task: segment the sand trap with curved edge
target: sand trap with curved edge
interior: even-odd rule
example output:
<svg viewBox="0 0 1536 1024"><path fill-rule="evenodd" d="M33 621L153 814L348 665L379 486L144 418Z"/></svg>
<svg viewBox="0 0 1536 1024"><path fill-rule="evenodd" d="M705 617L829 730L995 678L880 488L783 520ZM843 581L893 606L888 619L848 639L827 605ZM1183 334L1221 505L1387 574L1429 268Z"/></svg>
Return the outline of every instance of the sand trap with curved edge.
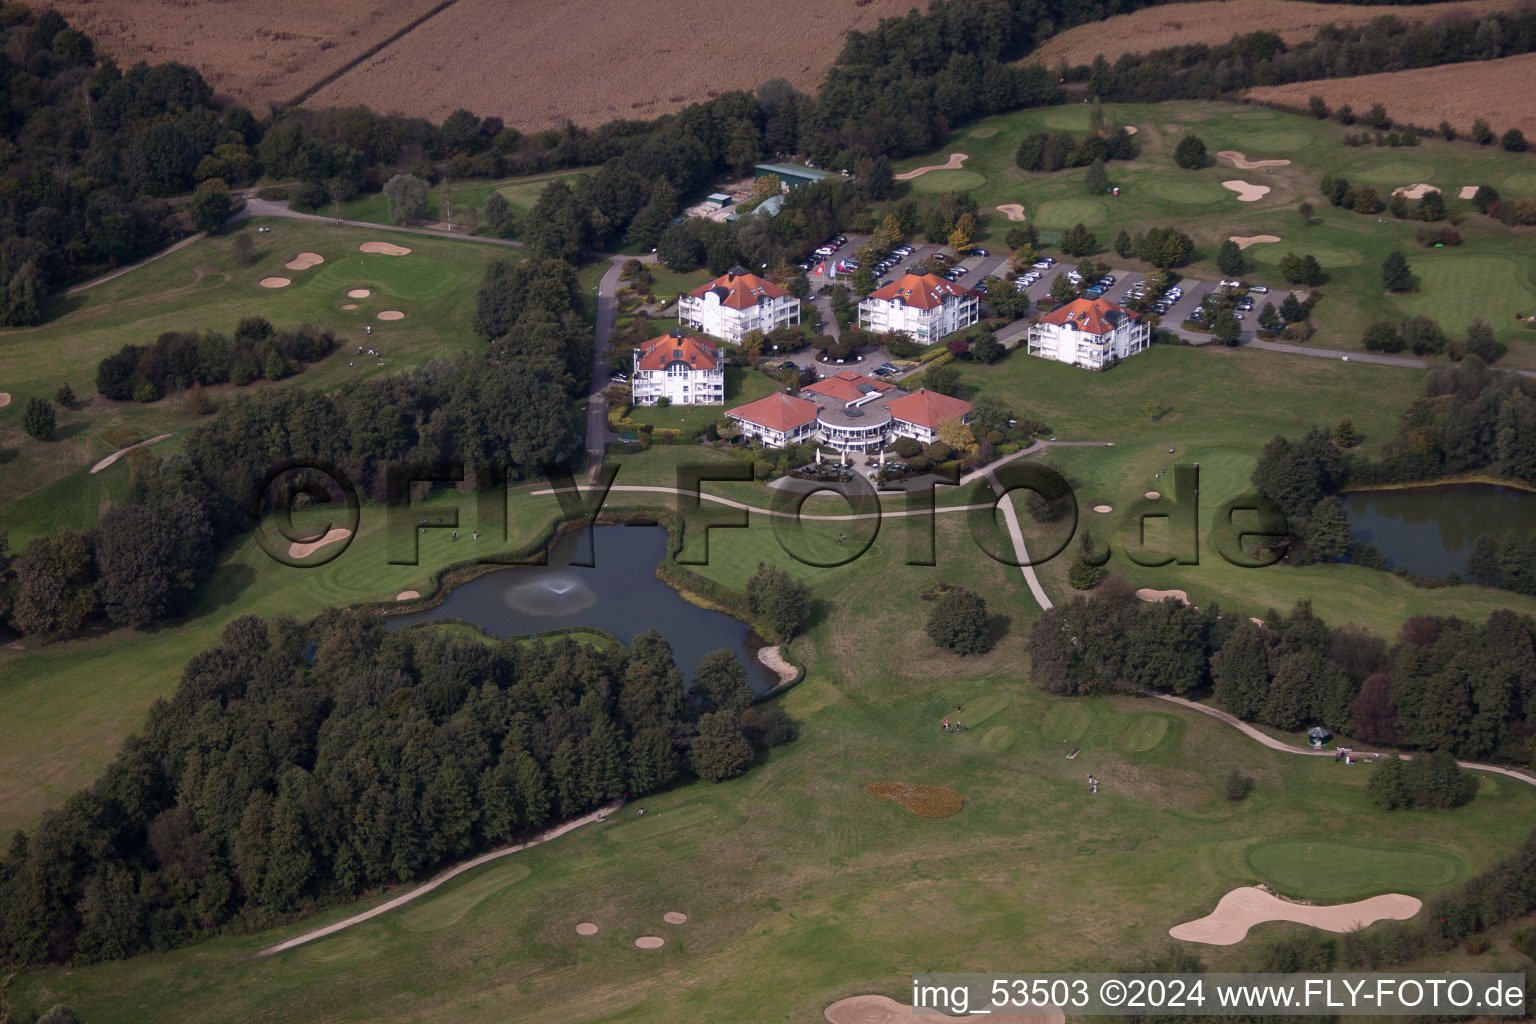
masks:
<svg viewBox="0 0 1536 1024"><path fill-rule="evenodd" d="M1156 500L1160 499L1161 495L1159 491L1148 490L1150 491L1145 492L1145 497L1150 500Z"/></svg>
<svg viewBox="0 0 1536 1024"><path fill-rule="evenodd" d="M1397 188L1392 191L1392 196L1402 196L1408 199L1419 199L1429 193L1440 193L1441 189L1430 184L1422 183L1414 183L1414 184Z"/></svg>
<svg viewBox="0 0 1536 1024"><path fill-rule="evenodd" d="M771 645L759 649L758 660L765 666L777 674L781 685L794 681L799 676L799 670L789 663L781 654L780 645Z"/></svg>
<svg viewBox="0 0 1536 1024"><path fill-rule="evenodd" d="M1241 151L1223 150L1216 153L1217 158L1231 163L1235 168L1243 170L1287 166L1292 162L1288 159L1269 159L1249 160Z"/></svg>
<svg viewBox="0 0 1536 1024"><path fill-rule="evenodd" d="M577 923L575 929L578 935L585 936L590 936L597 933L598 927L593 923L587 922Z"/></svg>
<svg viewBox="0 0 1536 1024"><path fill-rule="evenodd" d="M1229 240L1235 242L1241 251L1254 244L1279 242L1283 240L1278 236L1266 234L1251 236L1229 236Z"/></svg>
<svg viewBox="0 0 1536 1024"><path fill-rule="evenodd" d="M1480 186L1472 185L1468 185L1460 187L1458 197L1462 199L1474 199Z"/></svg>
<svg viewBox="0 0 1536 1024"><path fill-rule="evenodd" d="M1015 203L996 205L996 209L1006 215L1010 221L1024 221L1026 218L1024 207L1020 204Z"/></svg>
<svg viewBox="0 0 1536 1024"><path fill-rule="evenodd" d="M403 319L405 315L404 312L396 310L383 310L376 315L378 319L386 321L393 321Z"/></svg>
<svg viewBox="0 0 1536 1024"><path fill-rule="evenodd" d="M353 303L349 303L343 304L340 308L345 311L350 311L358 309L357 304Z"/></svg>
<svg viewBox="0 0 1536 1024"><path fill-rule="evenodd" d="M1140 600L1153 603L1157 603L1169 598L1174 598L1186 605L1190 604L1187 594L1183 589L1159 590L1144 588L1136 591L1135 596Z"/></svg>
<svg viewBox="0 0 1536 1024"><path fill-rule="evenodd" d="M324 257L314 252L305 251L300 253L291 261L285 264L286 269L298 271L305 270L324 262Z"/></svg>
<svg viewBox="0 0 1536 1024"><path fill-rule="evenodd" d="M1262 628L1267 628L1266 622L1261 618L1249 616L1249 620L1250 622L1257 625Z"/></svg>
<svg viewBox="0 0 1536 1024"><path fill-rule="evenodd" d="M657 936L643 936L634 940L634 945L639 948L646 949L661 948L664 944L665 940Z"/></svg>
<svg viewBox="0 0 1536 1024"><path fill-rule="evenodd" d="M1129 135L1133 135L1138 132L1138 128L1135 126L1123 126L1125 131Z"/></svg>
<svg viewBox="0 0 1536 1024"><path fill-rule="evenodd" d="M1241 941L1252 926L1269 921L1285 921L1307 925L1338 933L1345 933L1381 920L1405 920L1417 914L1422 905L1420 900L1403 894L1389 894L1351 903L1331 906L1316 906L1287 902L1257 887L1239 887L1222 897L1214 911L1205 917L1169 928L1169 935L1176 939L1215 945L1231 945Z"/></svg>
<svg viewBox="0 0 1536 1024"><path fill-rule="evenodd" d="M1237 193L1238 201L1248 202L1257 201L1272 190L1269 186L1256 185L1239 179L1234 179L1221 182L1223 186Z"/></svg>
<svg viewBox="0 0 1536 1024"><path fill-rule="evenodd" d="M420 597L419 591L414 590L403 590L397 594L396 601L406 601L416 599Z"/></svg>
<svg viewBox="0 0 1536 1024"><path fill-rule="evenodd" d="M273 289L286 287L291 284L291 279L284 277L273 276L264 278L259 281L259 285L264 288L269 288Z"/></svg>
<svg viewBox="0 0 1536 1024"><path fill-rule="evenodd" d="M975 1016L959 1017L928 1012L919 1015L914 1008L881 995L860 995L842 999L826 1008L824 1018L832 1024L924 1024L928 1022L984 1019L992 1024L1064 1024L1065 1016L1059 1013L1018 1014L993 1012L982 1017Z"/></svg>
<svg viewBox="0 0 1536 1024"><path fill-rule="evenodd" d="M350 289L347 293L347 297L357 299L370 297L372 290L365 288Z"/></svg>
<svg viewBox="0 0 1536 1024"><path fill-rule="evenodd" d="M1097 513L1104 514L1111 513L1113 510L1112 506L1100 504L1093 506L1093 511Z"/></svg>
<svg viewBox="0 0 1536 1024"><path fill-rule="evenodd" d="M932 171L962 169L964 161L970 158L967 153L951 153L946 164L925 166L894 175L894 179L900 181L910 180Z"/></svg>
<svg viewBox="0 0 1536 1024"><path fill-rule="evenodd" d="M5 407L11 402L11 394L0 392L0 407Z"/></svg>
<svg viewBox="0 0 1536 1024"><path fill-rule="evenodd" d="M349 529L337 527L333 528L322 537L314 541L308 542L293 542L290 547L289 554L292 558L304 558L328 545L349 538L353 532Z"/></svg>
<svg viewBox="0 0 1536 1024"><path fill-rule="evenodd" d="M684 923L688 920L687 915L676 911L670 911L663 914L663 919L667 924L680 925Z"/></svg>
<svg viewBox="0 0 1536 1024"><path fill-rule="evenodd" d="M409 248L386 242L366 242L359 245L359 251L367 253L396 256L409 254L413 251Z"/></svg>

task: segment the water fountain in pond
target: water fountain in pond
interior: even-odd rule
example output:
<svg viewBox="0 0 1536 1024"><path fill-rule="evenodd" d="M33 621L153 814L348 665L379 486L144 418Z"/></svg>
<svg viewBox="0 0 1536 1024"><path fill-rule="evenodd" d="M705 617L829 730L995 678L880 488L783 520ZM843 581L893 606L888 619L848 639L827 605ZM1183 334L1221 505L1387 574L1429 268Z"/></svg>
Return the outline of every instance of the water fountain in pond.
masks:
<svg viewBox="0 0 1536 1024"><path fill-rule="evenodd" d="M506 603L515 610L527 614L545 616L564 616L584 610L597 602L598 594L589 586L571 574L562 572L545 575L513 585L505 593Z"/></svg>

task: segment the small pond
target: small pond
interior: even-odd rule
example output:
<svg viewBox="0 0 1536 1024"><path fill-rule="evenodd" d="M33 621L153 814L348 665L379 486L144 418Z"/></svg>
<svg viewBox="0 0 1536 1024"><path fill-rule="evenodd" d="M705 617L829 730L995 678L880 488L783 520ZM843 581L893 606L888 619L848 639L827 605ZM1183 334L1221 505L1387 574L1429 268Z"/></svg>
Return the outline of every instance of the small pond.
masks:
<svg viewBox="0 0 1536 1024"><path fill-rule="evenodd" d="M1499 537L1508 530L1526 532L1536 525L1536 493L1495 485L1447 485L1394 490L1352 492L1344 496L1354 539L1376 544L1393 568L1402 567L1424 576L1439 578L1452 571L1464 574L1473 542L1481 535Z"/></svg>
<svg viewBox="0 0 1536 1024"><path fill-rule="evenodd" d="M587 626L602 630L627 642L654 626L671 645L677 666L688 680L705 654L724 647L734 651L746 667L754 689L761 692L772 687L778 678L756 660L750 627L732 616L692 605L654 574L668 543L665 529L652 525L597 526L591 532L593 568L569 564L573 559L586 561L592 552L585 532L563 535L551 550L547 566L519 566L488 573L456 587L442 603L430 609L386 618L391 629L448 618L470 621L497 635L520 635L573 626Z"/></svg>

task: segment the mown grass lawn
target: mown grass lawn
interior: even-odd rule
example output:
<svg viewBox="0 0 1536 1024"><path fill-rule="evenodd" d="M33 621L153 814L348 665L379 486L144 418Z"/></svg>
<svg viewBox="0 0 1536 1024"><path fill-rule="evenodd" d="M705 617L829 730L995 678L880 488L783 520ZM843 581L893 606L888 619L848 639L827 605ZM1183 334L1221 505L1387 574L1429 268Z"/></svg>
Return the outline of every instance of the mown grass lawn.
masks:
<svg viewBox="0 0 1536 1024"><path fill-rule="evenodd" d="M1106 104L1105 117L1137 128L1138 159L1108 164L1109 179L1122 190L1120 196L1086 194L1083 168L1034 175L1017 168L1014 157L1020 139L1031 131L1060 130L1080 135L1088 129L1090 110L1084 103L1022 111L990 118L957 132L935 152L900 162L898 170L943 163L955 151L970 155L962 170L932 172L898 185L896 201L909 196L928 203L938 192L966 189L977 199L982 216L977 240L1000 244L1012 222L995 208L1000 204L1021 203L1049 245L1078 221L1095 230L1104 258L1117 263L1110 247L1117 232L1174 224L1197 242L1198 258L1181 272L1212 281L1223 276L1213 264L1217 249L1228 236L1278 235L1283 241L1251 246L1249 280L1281 287L1277 264L1288 251L1314 254L1326 271L1316 344L1358 351L1364 327L1373 321L1420 311L1438 319L1449 337L1461 337L1472 316L1482 316L1509 348L1508 365L1536 368L1536 333L1517 324L1512 314L1536 312L1536 263L1528 257L1536 229L1505 227L1477 213L1458 193L1466 185L1489 184L1510 195L1536 195L1531 156L1429 138L1412 148L1345 147L1341 136L1355 129L1277 111L1220 103ZM1439 186L1465 244L1451 249L1425 249L1413 236L1422 223L1335 209L1322 197L1318 185L1325 174L1376 187L1388 199L1392 189L1422 182ZM1404 252L1421 281L1420 291L1396 297L1384 293L1378 272L1382 261L1393 248ZM1204 169L1184 170L1172 163L1172 149L1186 132L1201 136L1214 162ZM1288 159L1290 166L1240 170L1214 156L1220 150L1238 150L1251 159ZM1222 181L1243 180L1272 189L1258 201L1241 203ZM1303 201L1315 207L1312 223L1304 223L1296 210Z"/></svg>

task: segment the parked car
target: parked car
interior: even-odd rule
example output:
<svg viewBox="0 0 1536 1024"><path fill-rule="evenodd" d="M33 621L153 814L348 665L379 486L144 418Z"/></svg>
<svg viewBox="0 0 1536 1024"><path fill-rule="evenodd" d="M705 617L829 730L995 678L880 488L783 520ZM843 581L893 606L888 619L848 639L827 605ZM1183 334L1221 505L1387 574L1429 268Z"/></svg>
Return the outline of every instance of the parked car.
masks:
<svg viewBox="0 0 1536 1024"><path fill-rule="evenodd" d="M1261 285L1254 285L1249 287L1249 292L1263 295L1264 294L1268 294L1270 290L1267 286Z"/></svg>
<svg viewBox="0 0 1536 1024"><path fill-rule="evenodd" d="M969 268L962 266L955 266L951 272L958 275L963 275L969 272Z"/></svg>
<svg viewBox="0 0 1536 1024"><path fill-rule="evenodd" d="M1048 257L1037 261L1032 264L1032 268L1040 270L1048 270L1053 264L1055 261Z"/></svg>
<svg viewBox="0 0 1536 1024"><path fill-rule="evenodd" d="M795 265L797 269L803 272L809 272L813 265L808 261L803 261Z"/></svg>
<svg viewBox="0 0 1536 1024"><path fill-rule="evenodd" d="M828 246L822 246L815 250L815 255L825 258L830 256L835 252L835 248Z"/></svg>
<svg viewBox="0 0 1536 1024"><path fill-rule="evenodd" d="M988 250L984 248L977 248L972 250L971 256L972 255L979 257L987 257L989 254Z"/></svg>
<svg viewBox="0 0 1536 1024"><path fill-rule="evenodd" d="M1219 282L1220 286L1232 288L1237 288L1242 286L1242 282L1239 280L1223 280Z"/></svg>
<svg viewBox="0 0 1536 1024"><path fill-rule="evenodd" d="M1084 295L1089 298L1100 298L1104 293L1102 288L1095 286L1085 290Z"/></svg>
<svg viewBox="0 0 1536 1024"><path fill-rule="evenodd" d="M1117 279L1112 275L1107 274L1100 277L1096 283L1107 288L1115 284Z"/></svg>
<svg viewBox="0 0 1536 1024"><path fill-rule="evenodd" d="M1083 279L1081 274L1074 270L1067 272L1066 276L1071 283L1075 285L1080 284Z"/></svg>

